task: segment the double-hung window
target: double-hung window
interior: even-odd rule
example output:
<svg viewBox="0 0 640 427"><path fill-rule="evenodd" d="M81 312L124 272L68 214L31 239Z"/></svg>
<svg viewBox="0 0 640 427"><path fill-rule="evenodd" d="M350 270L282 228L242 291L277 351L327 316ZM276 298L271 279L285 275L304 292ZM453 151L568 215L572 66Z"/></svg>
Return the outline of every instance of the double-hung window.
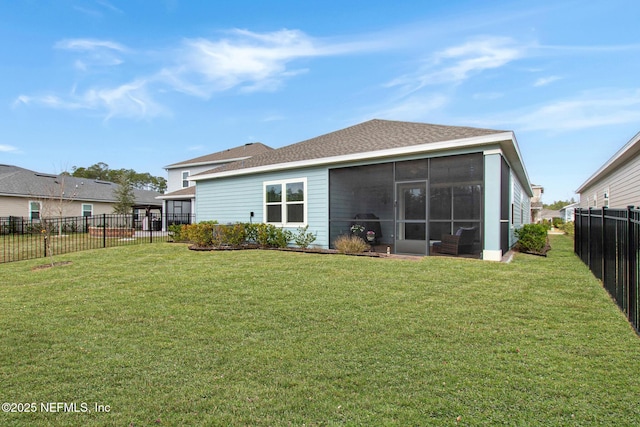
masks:
<svg viewBox="0 0 640 427"><path fill-rule="evenodd" d="M306 215L307 211L306 178L264 182L264 217L266 223L274 224L284 226L298 226L306 224Z"/></svg>
<svg viewBox="0 0 640 427"><path fill-rule="evenodd" d="M190 172L188 171L184 171L181 173L182 177L182 188L187 188L189 187L189 183L188 179L190 175Z"/></svg>
<svg viewBox="0 0 640 427"><path fill-rule="evenodd" d="M30 213L30 219L33 220L39 220L41 217L41 203L37 201L32 201L29 203Z"/></svg>
<svg viewBox="0 0 640 427"><path fill-rule="evenodd" d="M82 216L85 217L89 217L93 215L93 205L91 204L82 204Z"/></svg>

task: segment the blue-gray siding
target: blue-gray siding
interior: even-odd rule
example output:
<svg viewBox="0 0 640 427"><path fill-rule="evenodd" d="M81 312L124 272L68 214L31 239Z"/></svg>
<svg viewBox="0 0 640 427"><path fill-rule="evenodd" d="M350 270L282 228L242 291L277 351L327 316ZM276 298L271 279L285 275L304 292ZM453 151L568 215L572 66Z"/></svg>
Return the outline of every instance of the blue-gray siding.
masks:
<svg viewBox="0 0 640 427"><path fill-rule="evenodd" d="M274 172L198 181L196 188L196 209L198 221L216 220L220 223L250 222L259 223L264 222L264 206L263 183L267 181L272 181L302 178L307 178L307 187L305 192L307 207L307 223L309 227L309 232L317 233L317 238L314 244L322 247L327 248L329 243L327 234L328 224L328 170L325 166L298 170ZM250 212L254 212L255 216L250 219Z"/></svg>

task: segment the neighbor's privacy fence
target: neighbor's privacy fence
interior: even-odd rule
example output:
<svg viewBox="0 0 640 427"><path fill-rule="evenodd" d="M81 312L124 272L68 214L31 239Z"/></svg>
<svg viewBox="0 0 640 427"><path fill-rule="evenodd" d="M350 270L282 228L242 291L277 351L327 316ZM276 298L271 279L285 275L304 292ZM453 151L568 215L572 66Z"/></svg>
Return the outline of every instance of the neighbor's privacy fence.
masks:
<svg viewBox="0 0 640 427"><path fill-rule="evenodd" d="M577 209L575 213L575 252L590 269L596 277L602 281L605 288L627 316L636 331L640 332L639 264L640 258L640 210L630 207L626 209L593 208L587 209Z"/></svg>
<svg viewBox="0 0 640 427"><path fill-rule="evenodd" d="M164 242L170 238L167 228L173 224L189 224L195 219L189 215L173 215L166 217L155 215L140 217L136 215L96 215L98 216L44 218L31 220L20 217L0 217L0 263L38 258L84 250L145 243Z"/></svg>

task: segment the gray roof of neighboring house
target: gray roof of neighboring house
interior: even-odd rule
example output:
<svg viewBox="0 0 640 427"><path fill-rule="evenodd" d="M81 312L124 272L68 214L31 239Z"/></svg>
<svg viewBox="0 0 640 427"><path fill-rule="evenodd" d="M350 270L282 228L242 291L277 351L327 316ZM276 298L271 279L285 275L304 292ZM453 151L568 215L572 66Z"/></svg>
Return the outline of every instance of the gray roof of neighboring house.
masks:
<svg viewBox="0 0 640 427"><path fill-rule="evenodd" d="M195 197L195 186L192 186L185 188L161 195L157 196L158 199L187 199Z"/></svg>
<svg viewBox="0 0 640 427"><path fill-rule="evenodd" d="M555 217L560 217L561 215L559 210L555 210L543 209L541 212L540 218L543 219L552 219Z"/></svg>
<svg viewBox="0 0 640 427"><path fill-rule="evenodd" d="M578 202L573 203L568 205L566 205L559 210L561 213L569 209L574 209L579 207L580 205L580 203Z"/></svg>
<svg viewBox="0 0 640 427"><path fill-rule="evenodd" d="M310 160L319 159L407 147L424 144L456 140L501 133L506 131L467 127L438 125L431 124L374 119L369 121L274 150L263 153L244 160L226 164L215 169L194 175L196 177L209 174Z"/></svg>
<svg viewBox="0 0 640 427"><path fill-rule="evenodd" d="M28 197L33 198L58 198L62 189L65 198L80 201L113 203L117 201L113 191L119 186L114 183L105 181L61 175L41 173L15 166L0 164L0 196ZM134 189L135 203L140 206L161 206L161 202L155 199L161 194L155 191Z"/></svg>
<svg viewBox="0 0 640 427"><path fill-rule="evenodd" d="M640 155L640 132L639 132L631 139L603 165L581 185L575 192L580 194L596 182L609 174L630 160Z"/></svg>
<svg viewBox="0 0 640 427"><path fill-rule="evenodd" d="M226 163L250 157L273 150L274 149L258 142L249 143L222 151L194 158L165 166L165 169L171 169L192 166L222 163Z"/></svg>

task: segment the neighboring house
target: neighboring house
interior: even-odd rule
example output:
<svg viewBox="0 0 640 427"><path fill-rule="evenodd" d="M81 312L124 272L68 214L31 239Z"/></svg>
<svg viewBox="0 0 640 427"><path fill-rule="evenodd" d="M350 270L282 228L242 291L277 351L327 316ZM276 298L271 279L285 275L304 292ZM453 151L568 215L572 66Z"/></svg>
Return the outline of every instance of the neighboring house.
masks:
<svg viewBox="0 0 640 427"><path fill-rule="evenodd" d="M541 199L544 192L544 188L539 185L532 185L533 195L531 199L531 223L537 223L543 220L542 216L543 204Z"/></svg>
<svg viewBox="0 0 640 427"><path fill-rule="evenodd" d="M597 208L606 207L623 209L629 206L640 206L640 162L640 132L629 141L577 189L576 193L580 194L579 208Z"/></svg>
<svg viewBox="0 0 640 427"><path fill-rule="evenodd" d="M376 232L376 244L395 253L428 255L445 234L453 234L463 228L472 234L470 246L473 255L490 260L499 260L515 243L514 230L530 220L530 199L533 194L514 134L508 131L381 120L372 120L354 126L261 154L241 162L236 162L190 177L196 184L196 213L198 221L213 220L226 223L250 221L268 223L294 230L309 225L309 231L317 234L316 245L328 249L339 235L349 233L351 225L358 224Z"/></svg>
<svg viewBox="0 0 640 427"><path fill-rule="evenodd" d="M119 186L114 183L105 181L61 175L41 173L10 165L0 165L0 217L19 217L31 220L37 220L43 217L55 217L62 216L66 217L89 216L113 213L114 205L117 201L113 191ZM134 189L135 204L132 208L146 211L160 211L162 203L155 199L160 193L153 191Z"/></svg>
<svg viewBox="0 0 640 427"><path fill-rule="evenodd" d="M569 205L567 205L560 209L559 214L560 212L560 217L566 222L574 222L575 218L575 209L579 207L580 207L579 201L578 203L574 203Z"/></svg>
<svg viewBox="0 0 640 427"><path fill-rule="evenodd" d="M167 185L167 193L157 197L163 202L163 210L167 216L167 224L189 224L195 210L195 182L189 181L190 176L219 167L231 162L244 160L273 149L261 143L249 143L244 145L165 166L168 174Z"/></svg>
<svg viewBox="0 0 640 427"><path fill-rule="evenodd" d="M542 208L540 216L540 220L545 220L551 222L552 222L554 218L562 218L561 214L559 210L543 209Z"/></svg>

